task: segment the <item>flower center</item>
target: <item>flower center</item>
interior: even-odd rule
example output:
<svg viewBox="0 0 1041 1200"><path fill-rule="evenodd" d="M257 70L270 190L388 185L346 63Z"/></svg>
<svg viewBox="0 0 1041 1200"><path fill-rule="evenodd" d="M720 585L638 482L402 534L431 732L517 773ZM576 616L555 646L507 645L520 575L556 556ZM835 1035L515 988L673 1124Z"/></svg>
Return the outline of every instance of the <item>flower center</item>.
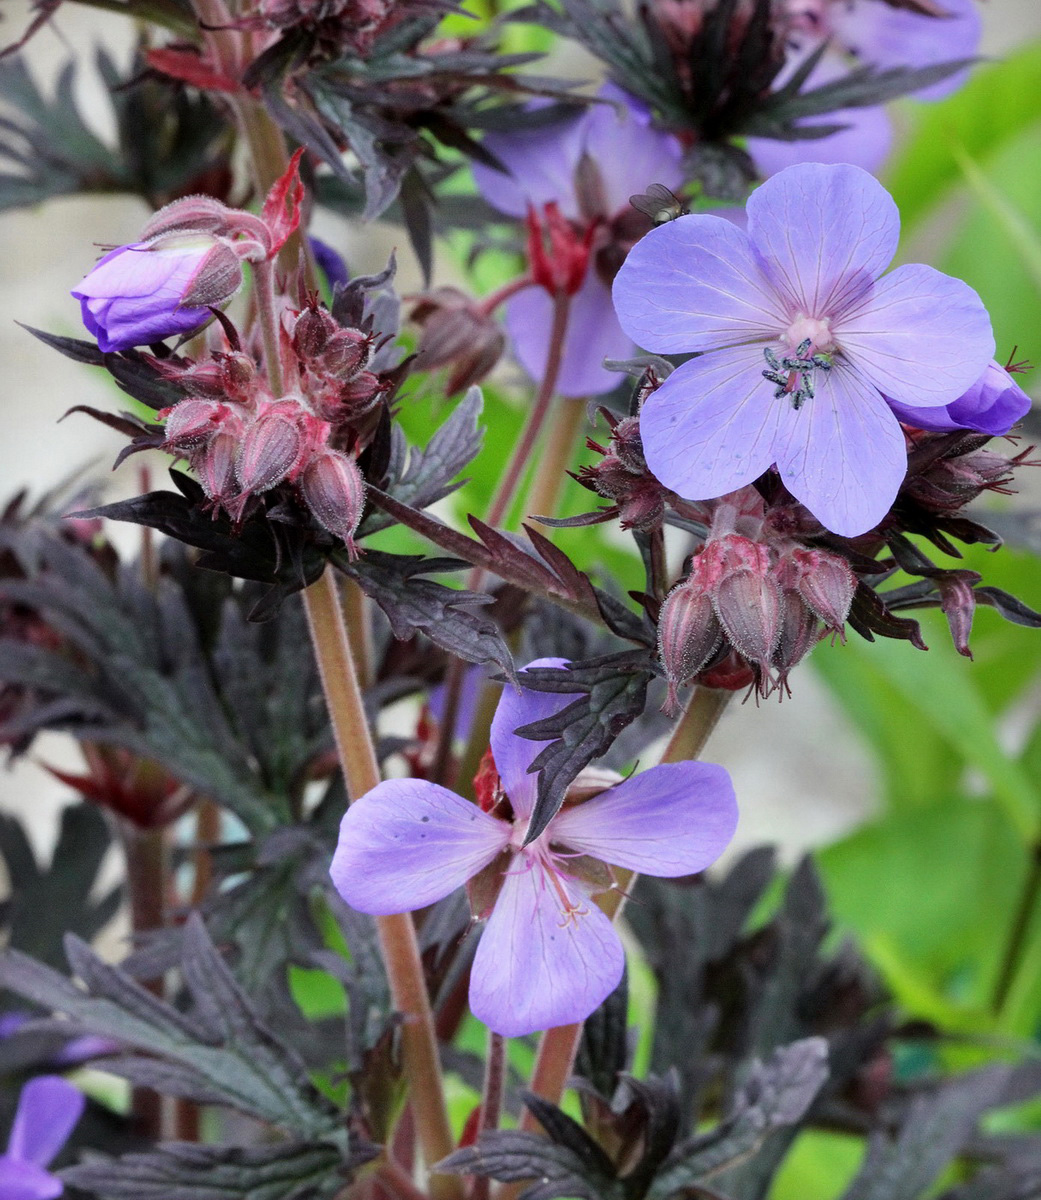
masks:
<svg viewBox="0 0 1041 1200"><path fill-rule="evenodd" d="M779 348L782 354L767 346L763 352L768 368L762 372L763 377L776 385L775 398L789 397L794 410L798 411L806 400L814 397L815 391L814 374L816 370L827 372L832 368L832 356L836 348L828 322L800 314L781 335Z"/></svg>

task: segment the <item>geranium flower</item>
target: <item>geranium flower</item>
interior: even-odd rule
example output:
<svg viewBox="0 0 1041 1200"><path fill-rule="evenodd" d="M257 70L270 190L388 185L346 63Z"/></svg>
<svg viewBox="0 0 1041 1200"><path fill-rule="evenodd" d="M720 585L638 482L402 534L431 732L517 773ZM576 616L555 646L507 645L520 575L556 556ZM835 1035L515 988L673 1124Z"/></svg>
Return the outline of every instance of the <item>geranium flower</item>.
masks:
<svg viewBox="0 0 1041 1200"><path fill-rule="evenodd" d="M539 212L548 204L556 204L562 216L574 224L578 240L595 224L589 268L577 293L572 298L558 389L565 396L597 395L614 389L620 377L602 367L603 358L627 358L633 353L633 341L621 330L611 304L610 287L616 269L631 245L650 227L650 221L629 205L629 197L654 183L677 189L683 183L682 151L675 136L651 128L648 110L621 90L608 84L600 94L615 103L593 105L569 120L509 133L490 133L483 143L506 168L506 173L475 162L474 179L487 202L506 215L524 219L529 207ZM554 299L544 290L533 286L515 295L506 303L506 324L517 359L528 374L540 380L545 370Z"/></svg>
<svg viewBox="0 0 1041 1200"><path fill-rule="evenodd" d="M887 398L916 410L949 405L977 381L994 351L989 315L969 286L922 264L904 265L883 276L897 246L900 219L893 200L877 181L855 166L802 164L780 172L754 192L747 204L747 234L726 220L706 215L685 216L652 231L631 252L614 282L614 301L621 326L648 350L665 353L697 352L648 397L640 418L647 466L665 486L691 500L712 499L749 484L775 464L786 486L830 531L852 537L874 527L887 513L906 472L905 439Z"/></svg>
<svg viewBox="0 0 1041 1200"><path fill-rule="evenodd" d="M702 871L717 858L733 836L737 815L732 785L723 767L689 761L655 767L576 805L566 805L537 839L526 847L522 844L536 795L537 776L527 771L544 744L516 736L514 729L557 713L574 697L506 688L491 726L491 749L502 792L491 813L434 783L410 779L386 780L350 806L343 820L330 874L340 895L357 910L382 915L414 910L438 901L497 861L501 885L473 963L469 1005L476 1016L503 1036L516 1036L585 1019L620 982L625 953L610 920L589 897L611 885L601 862L667 878ZM562 666L562 660L545 659L531 666Z"/></svg>
<svg viewBox="0 0 1041 1200"><path fill-rule="evenodd" d="M82 1114L85 1102L82 1093L59 1076L38 1076L27 1083L22 1089L6 1152L0 1159L0 1196L5 1200L52 1200L63 1193L62 1180L45 1169L62 1148Z"/></svg>
<svg viewBox="0 0 1041 1200"><path fill-rule="evenodd" d="M945 406L927 409L915 409L890 401L890 406L903 423L925 430L943 432L961 429L968 429L996 436L1004 436L1031 408L1031 399L1015 381L1007 369L992 359L979 379L960 398Z"/></svg>

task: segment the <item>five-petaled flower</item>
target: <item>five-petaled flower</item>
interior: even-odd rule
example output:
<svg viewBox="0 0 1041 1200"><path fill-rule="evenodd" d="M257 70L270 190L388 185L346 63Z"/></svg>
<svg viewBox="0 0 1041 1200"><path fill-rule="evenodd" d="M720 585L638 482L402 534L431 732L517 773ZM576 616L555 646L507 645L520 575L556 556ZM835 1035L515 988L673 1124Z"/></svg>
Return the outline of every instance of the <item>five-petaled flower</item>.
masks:
<svg viewBox="0 0 1041 1200"><path fill-rule="evenodd" d="M474 1014L499 1034L516 1036L585 1019L619 983L624 967L624 950L610 921L590 896L611 886L603 863L667 878L701 871L714 862L733 836L738 812L727 771L713 764L685 762L651 768L581 803L567 804L530 846L522 844L536 795L537 777L528 770L544 744L515 735L517 727L551 716L575 697L506 688L496 712L489 739L502 790L491 813L436 784L420 780L387 780L349 806L330 871L337 890L355 909L378 915L414 910L441 899L496 862L501 885L473 963L469 1001ZM531 666L562 666L562 660L546 659Z"/></svg>
<svg viewBox="0 0 1041 1200"><path fill-rule="evenodd" d="M852 537L871 529L887 514L907 470L905 438L887 399L912 409L937 408L959 399L979 378L995 350L990 321L982 302L968 285L921 264L905 265L883 275L896 250L900 220L894 201L876 180L855 166L806 164L788 168L763 184L749 199L747 233L728 221L708 215L685 216L652 231L631 252L614 282L614 302L622 327L648 350L667 353L696 352L649 397L641 414L641 430L648 467L664 485L692 501L718 497L752 482L774 465L791 493L834 533Z"/></svg>
<svg viewBox="0 0 1041 1200"><path fill-rule="evenodd" d="M62 1179L45 1170L65 1143L81 1116L85 1103L83 1095L61 1077L44 1075L30 1080L22 1089L6 1152L0 1159L0 1196L5 1200L52 1200L63 1193Z"/></svg>

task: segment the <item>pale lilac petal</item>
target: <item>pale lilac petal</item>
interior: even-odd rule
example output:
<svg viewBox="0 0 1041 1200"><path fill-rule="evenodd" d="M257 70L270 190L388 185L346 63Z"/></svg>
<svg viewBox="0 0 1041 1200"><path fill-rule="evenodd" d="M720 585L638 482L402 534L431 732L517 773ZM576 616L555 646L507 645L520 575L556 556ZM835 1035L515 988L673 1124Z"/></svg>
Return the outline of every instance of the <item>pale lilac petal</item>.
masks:
<svg viewBox="0 0 1041 1200"><path fill-rule="evenodd" d="M629 196L643 191L654 182L676 190L684 181L681 146L674 136L651 127L651 116L645 106L615 86L607 85L600 90L600 95L624 105L622 113L612 105L593 105L586 119L585 150L599 171L604 197L603 214L610 217L629 209Z"/></svg>
<svg viewBox="0 0 1041 1200"><path fill-rule="evenodd" d="M940 0L940 5L951 14L949 18L930 18L904 10L898 10L880 0L859 0L854 4L832 5L836 40L862 61L883 70L898 67L922 67L972 58L978 53L982 24L978 0ZM921 99L935 100L950 94L964 83L968 73L968 69L913 94Z"/></svg>
<svg viewBox="0 0 1041 1200"><path fill-rule="evenodd" d="M642 406L640 426L646 460L651 473L668 488L693 501L718 497L753 481L775 462L778 434L791 402L774 399L775 386L761 375L766 366L760 346L730 348L696 358L680 366Z"/></svg>
<svg viewBox="0 0 1041 1200"><path fill-rule="evenodd" d="M933 431L950 431L958 429L970 429L996 436L1004 436L1031 410L1031 399L999 363L992 361L978 381L959 399L945 406L930 408L915 408L890 401L890 406L900 421L917 428Z"/></svg>
<svg viewBox="0 0 1041 1200"><path fill-rule="evenodd" d="M595 269L590 269L578 292L572 297L557 389L563 396L576 397L599 395L617 388L621 376L602 367L604 358L628 358L635 352L634 344L621 328L612 306L610 289L600 278ZM526 372L535 380L541 380L545 371L553 318L553 300L543 288L533 286L512 297L506 304L506 323L516 357Z"/></svg>
<svg viewBox="0 0 1041 1200"><path fill-rule="evenodd" d="M148 297L171 287L170 279L188 282L209 246L201 247L197 254L175 254L157 252L140 243L117 248L105 255L80 283L72 294L78 298ZM178 300L183 292L183 286L172 293Z"/></svg>
<svg viewBox="0 0 1041 1200"><path fill-rule="evenodd" d="M484 199L496 209L508 216L523 217L529 205L539 208L550 202L556 202L565 216L575 220L580 216L575 191L574 174L582 155L586 117L584 113L545 126L518 130L507 133L488 133L482 144L507 168L505 173L478 162L471 164L475 181Z"/></svg>
<svg viewBox="0 0 1041 1200"><path fill-rule="evenodd" d="M526 821L530 817L537 790L537 774L528 774L528 768L547 743L519 737L514 732L518 727L548 718L565 708L578 697L574 694L563 694L512 687L508 683L503 689L490 729L490 747L504 789L511 802L517 821ZM541 667L560 668L567 665L567 660L559 658L545 658L532 661L525 667Z"/></svg>
<svg viewBox="0 0 1041 1200"><path fill-rule="evenodd" d="M965 283L919 263L899 267L878 281L872 290L831 325L841 350L865 377L894 401L915 407L948 404L961 397L978 379L994 353L995 345L989 316L977 293Z"/></svg>
<svg viewBox="0 0 1041 1200"><path fill-rule="evenodd" d="M815 372L815 398L806 400L798 412L790 408L776 462L785 486L828 529L841 536L854 537L876 526L888 512L906 473L907 461L904 435L883 397L872 386L843 364L837 364L829 373Z"/></svg>
<svg viewBox="0 0 1041 1200"><path fill-rule="evenodd" d="M624 971L624 951L610 920L571 880L551 875L538 860L527 870L518 857L506 878L478 947L471 974L470 1005L475 1016L502 1036L518 1036L583 1020L615 989ZM557 888L563 889L572 912L565 912Z"/></svg>
<svg viewBox="0 0 1041 1200"><path fill-rule="evenodd" d="M40 1167L46 1167L59 1152L82 1115L85 1103L82 1093L59 1076L38 1076L27 1083L22 1089L8 1145L8 1153L11 1157L34 1163Z"/></svg>
<svg viewBox="0 0 1041 1200"><path fill-rule="evenodd" d="M3 1155L0 1159L0 1199L5 1200L53 1200L63 1193L63 1182L56 1176L44 1170L34 1163Z"/></svg>
<svg viewBox="0 0 1041 1200"><path fill-rule="evenodd" d="M613 298L620 325L633 340L647 350L664 353L712 350L728 343L774 339L789 322L788 315L756 259L747 235L730 221L711 215L684 216L652 230L633 247L614 280Z"/></svg>
<svg viewBox="0 0 1041 1200"><path fill-rule="evenodd" d="M563 809L552 822L546 835L551 841L591 855L608 863L654 876L673 877L702 871L718 858L735 833L738 813L734 792L728 773L720 766L692 761L656 766L579 805Z"/></svg>
<svg viewBox="0 0 1041 1200"><path fill-rule="evenodd" d="M383 915L419 909L448 895L489 863L509 841L511 830L506 823L491 817L474 804L438 785L424 780L400 779L383 782L350 805L342 821L330 872L335 888L347 903L361 912Z"/></svg>
<svg viewBox="0 0 1041 1200"><path fill-rule="evenodd" d="M899 240L899 212L890 195L877 180L857 166L804 163L783 170L758 188L747 201L748 236L778 288L787 296L791 312L827 320L863 293L891 262Z"/></svg>
<svg viewBox="0 0 1041 1200"><path fill-rule="evenodd" d="M832 164L849 163L875 174L889 155L892 143L892 124L881 105L837 110L815 118L805 118L795 122L796 126L842 125L847 128L826 137L791 141L769 138L748 138L746 147L762 177L769 177L792 165L808 162ZM835 54L825 54L801 89L807 91L838 79L849 71L848 63ZM791 54L774 86L781 87L805 58L805 54Z"/></svg>

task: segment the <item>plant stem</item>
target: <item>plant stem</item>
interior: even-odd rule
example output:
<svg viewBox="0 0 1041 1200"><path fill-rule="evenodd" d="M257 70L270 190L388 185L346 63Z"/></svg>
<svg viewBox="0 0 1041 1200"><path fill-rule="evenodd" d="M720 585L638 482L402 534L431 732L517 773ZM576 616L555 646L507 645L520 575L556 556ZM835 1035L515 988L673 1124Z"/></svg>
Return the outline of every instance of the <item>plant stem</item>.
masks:
<svg viewBox="0 0 1041 1200"><path fill-rule="evenodd" d="M283 395L283 378L280 354L280 337L275 302L274 262L270 260L254 263L255 294L264 347L265 364L272 393L277 399Z"/></svg>
<svg viewBox="0 0 1041 1200"><path fill-rule="evenodd" d="M991 1007L995 1014L1001 1014L1008 1000L1026 942L1026 938L1041 890L1041 843L1035 843L1030 849L1030 863L1013 919L991 1001Z"/></svg>
<svg viewBox="0 0 1041 1200"><path fill-rule="evenodd" d="M480 310L486 316L490 315L507 300L522 290L535 285L529 273L517 277L482 299L479 303Z"/></svg>
<svg viewBox="0 0 1041 1200"><path fill-rule="evenodd" d="M485 522L493 526L499 525L511 506L532 452L538 440L550 411L562 359L570 307L570 297L564 294L554 297L553 316L546 365L533 408L488 512Z"/></svg>
<svg viewBox="0 0 1041 1200"><path fill-rule="evenodd" d="M697 759L733 693L725 690L696 687L685 711L676 726L661 759L662 764ZM581 1035L581 1023L548 1030L542 1035L529 1090L558 1105L571 1071ZM615 868L616 887L596 898L597 905L612 919L617 918L636 879L635 872ZM528 1109L524 1111L520 1127L533 1132L540 1127ZM505 1189L502 1200L516 1194L509 1189Z"/></svg>
<svg viewBox="0 0 1041 1200"><path fill-rule="evenodd" d="M505 1089L506 1069L506 1051L505 1038L489 1029L483 1093L477 1132L478 1136L498 1128L501 1116ZM491 1178L486 1176L479 1176L474 1179L468 1200L488 1200L491 1189Z"/></svg>
<svg viewBox="0 0 1041 1200"><path fill-rule="evenodd" d="M375 677L374 657L368 609L365 594L354 580L346 578L343 582L343 614L348 638L360 683L363 688L371 685Z"/></svg>
<svg viewBox="0 0 1041 1200"><path fill-rule="evenodd" d="M436 1035L413 923L410 913L376 917L381 949L395 1007L402 1015L402 1056L419 1138L428 1168L452 1152L454 1144L444 1098ZM373 789L381 780L345 626L335 575L329 566L323 575L303 593L313 644L349 797L354 800ZM461 1182L454 1176L432 1174L429 1183L432 1200L462 1200Z"/></svg>
<svg viewBox="0 0 1041 1200"><path fill-rule="evenodd" d="M565 483L577 440L586 425L586 398L561 397L557 410L559 419L552 423L538 460L535 476L526 504L527 512L533 515L555 516L561 491Z"/></svg>

